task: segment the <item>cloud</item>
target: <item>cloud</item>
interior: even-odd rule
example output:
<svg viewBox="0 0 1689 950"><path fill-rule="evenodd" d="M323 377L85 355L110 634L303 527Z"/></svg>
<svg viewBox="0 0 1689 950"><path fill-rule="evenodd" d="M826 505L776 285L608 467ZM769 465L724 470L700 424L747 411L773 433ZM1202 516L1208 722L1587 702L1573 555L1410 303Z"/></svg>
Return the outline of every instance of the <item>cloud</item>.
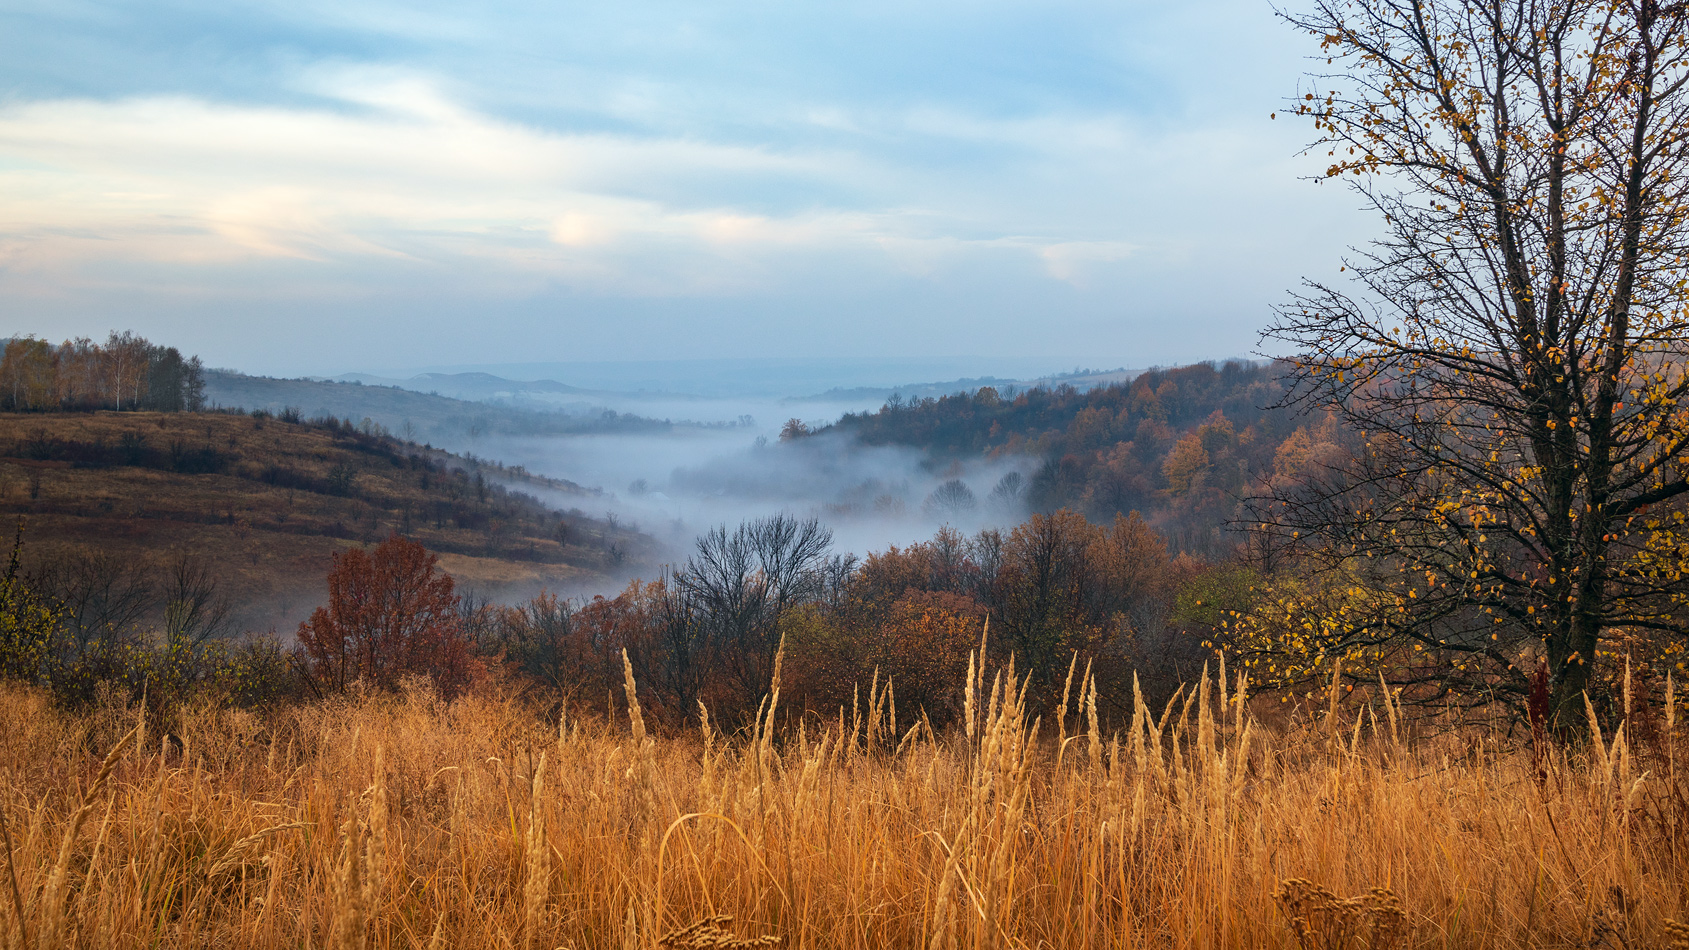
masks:
<svg viewBox="0 0 1689 950"><path fill-rule="evenodd" d="M106 7L53 12L0 43L0 165L0 285L26 329L62 336L126 313L171 313L204 328L230 310L309 308L327 325L390 340L396 319L475 313L485 347L526 346L541 315L572 342L593 339L606 355L645 355L640 346L696 346L673 328L693 324L722 353L968 345L1021 353L1029 344L1087 356L1102 346L1137 364L1182 359L1195 341L1243 352L1270 298L1345 244L1343 197L1296 183L1298 130L1264 121L1285 53L1259 39L1266 12L1236 0L1180 5L1022 2L800 9L716 0L573 9L520 0L489 13L429 2L401 7L378 0L225 7L198 0L170 0L157 15ZM423 363L452 358L450 337L405 333ZM1169 331L1181 318L1227 327L1224 334ZM238 334L215 323L240 363Z"/></svg>
<svg viewBox="0 0 1689 950"><path fill-rule="evenodd" d="M813 191L879 192L894 200L920 198L918 187L861 156L625 135L560 133L498 120L452 102L425 80L373 71L344 70L306 83L348 109L249 107L180 98L25 103L0 110L0 152L12 165L1 174L0 229L39 241L39 259L57 259L68 274L81 262L117 257L191 264L269 257L354 266L369 257L421 266L448 261L516 273L540 272L595 291L638 295L749 291L794 257L841 255L900 273L928 273L968 251L1020 248L1060 281L1075 281L1083 268L1121 260L1133 245L1125 242L1009 238L1001 232L1027 222L982 216L976 203L957 198L957 209L803 207L772 213L711 201L715 193L782 180ZM1119 137L1084 131L1095 122L995 123L928 112L906 120L926 133L1028 145L1060 137L1118 149ZM646 197L677 182L695 182L691 206ZM98 242L63 233L67 222L101 235Z"/></svg>
<svg viewBox="0 0 1689 950"><path fill-rule="evenodd" d="M552 240L563 246L577 248L606 244L615 238L616 232L612 221L607 217L576 211L568 211L554 220L551 232Z"/></svg>
<svg viewBox="0 0 1689 950"><path fill-rule="evenodd" d="M617 194L662 179L720 176L813 176L826 172L822 159L777 156L765 150L694 142L553 133L495 120L450 103L424 82L340 86L341 101L363 107L357 112L241 107L181 98L27 103L0 110L1 230L45 242L68 263L87 257L157 259L157 239L171 234L180 260L202 262L251 255L346 263L368 256L425 260L459 256L453 245L462 238L480 239L486 252L505 244L513 267L529 266L519 249L534 247L533 235L549 233L560 246L577 249L614 243L619 235L660 234L704 245L753 241L780 229L773 219L729 211L679 208ZM65 233L68 226L99 233L94 245ZM568 257L554 261L567 272Z"/></svg>
<svg viewBox="0 0 1689 950"><path fill-rule="evenodd" d="M1077 285L1081 284L1088 265L1106 264L1124 260L1137 250L1136 246L1125 242L1097 241L1074 241L1047 245L1039 251L1048 272L1053 278Z"/></svg>

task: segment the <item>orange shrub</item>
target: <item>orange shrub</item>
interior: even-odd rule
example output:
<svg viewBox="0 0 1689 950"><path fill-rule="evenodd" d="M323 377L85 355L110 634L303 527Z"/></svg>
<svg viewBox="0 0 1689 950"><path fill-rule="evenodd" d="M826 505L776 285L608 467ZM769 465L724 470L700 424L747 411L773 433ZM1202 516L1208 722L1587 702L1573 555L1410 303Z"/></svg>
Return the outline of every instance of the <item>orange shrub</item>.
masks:
<svg viewBox="0 0 1689 950"><path fill-rule="evenodd" d="M376 689L394 690L405 676L427 675L445 696L462 689L468 677L468 653L452 577L437 570L437 557L416 542L395 534L371 550L353 549L335 556L329 576L329 604L316 610L297 632L304 669L314 687L323 692L339 691L359 680Z"/></svg>

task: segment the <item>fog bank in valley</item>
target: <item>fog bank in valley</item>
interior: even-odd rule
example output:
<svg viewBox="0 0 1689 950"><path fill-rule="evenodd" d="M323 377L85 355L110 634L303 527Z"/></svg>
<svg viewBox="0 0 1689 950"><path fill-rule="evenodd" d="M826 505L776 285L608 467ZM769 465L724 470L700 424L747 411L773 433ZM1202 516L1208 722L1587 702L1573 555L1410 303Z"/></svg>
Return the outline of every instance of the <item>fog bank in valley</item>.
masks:
<svg viewBox="0 0 1689 950"><path fill-rule="evenodd" d="M829 433L782 440L787 425L818 431L848 412L874 411L889 399L907 402L990 384L1004 391L1054 381L1047 377L952 376L950 382L907 384L899 371L923 368L961 371L967 366L797 360L775 363L756 360L614 365L583 371L581 363L529 367L560 371L540 380L511 379L525 367L487 367L496 372L421 373L403 378L348 374L334 379L279 380L213 372L213 397L221 405L280 412L291 407L308 417L329 416L573 484L580 490L541 488L530 482L508 485L557 509L611 521L603 543L616 539L618 575L570 595L594 594L685 560L698 536L714 527L782 513L818 519L834 533L835 553L863 555L931 537L944 524L966 533L1018 524L1025 516L1024 494L1035 461L1025 457L938 463L916 448L860 445L848 436ZM1087 386L1113 381L1125 371L1082 371L1057 378L1063 383ZM1020 367L977 366L976 374Z"/></svg>
<svg viewBox="0 0 1689 950"><path fill-rule="evenodd" d="M656 538L667 562L683 561L697 535L715 525L781 513L816 517L835 533L835 551L861 555L927 538L945 523L965 532L1018 523L1024 515L1024 488L1031 475L1027 458L937 465L913 448L862 446L843 436L830 435L780 441L781 427L792 417L816 428L846 412L877 408L878 401L833 402L672 397L631 398L617 401L617 410L657 418L685 418L698 423L655 432L621 432L545 437L483 436L461 447L478 455L600 490L587 514L614 516L618 523ZM562 507L582 507L580 495L552 500Z"/></svg>

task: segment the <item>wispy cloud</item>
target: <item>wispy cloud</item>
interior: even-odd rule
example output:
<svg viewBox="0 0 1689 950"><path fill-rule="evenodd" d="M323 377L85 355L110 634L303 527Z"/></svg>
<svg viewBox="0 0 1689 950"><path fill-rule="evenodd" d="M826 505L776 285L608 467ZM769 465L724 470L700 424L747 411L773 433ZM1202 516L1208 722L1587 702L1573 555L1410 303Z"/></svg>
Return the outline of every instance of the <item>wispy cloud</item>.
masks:
<svg viewBox="0 0 1689 950"><path fill-rule="evenodd" d="M526 272L538 267L596 290L639 294L754 290L779 262L794 255L883 253L892 269L921 271L974 245L995 250L1012 246L1044 261L1052 277L1071 282L1081 266L1121 260L1133 245L1122 241L1066 241L1058 224L1016 220L1012 210L956 194L923 193L916 174L847 151L767 148L648 136L558 133L477 114L419 78L344 71L332 85L314 79L315 90L350 108L240 107L181 97L37 102L0 109L0 153L11 161L0 174L0 229L37 242L37 257L72 268L78 260L116 256L201 263L258 256L345 263L367 256L422 262L460 256L466 238L480 244L476 258ZM907 121L924 134L1048 148L1052 138L1119 152L1121 136L1098 133L1094 121L991 122L925 112ZM803 191L872 195L882 207L801 206L773 214L722 201L716 192L764 188L775 181ZM693 182L692 200L683 204L649 197L679 189ZM1036 223L1048 238L1005 237ZM924 200L938 204L915 212L895 204Z"/></svg>
<svg viewBox="0 0 1689 950"><path fill-rule="evenodd" d="M214 312L216 298L303 302L376 332L389 317L371 299L410 300L417 309L472 308L488 320L487 347L530 331L512 308L564 300L578 330L603 319L682 321L733 301L748 315L738 327L711 316L715 345L729 351L772 345L770 315L846 308L864 315L859 350L962 338L1018 353L1026 346L1003 335L1020 317L1038 311L1042 346L1077 354L1105 345L1143 363L1180 358L1190 333L1165 346L1168 314L1227 326L1222 355L1246 349L1270 295L1343 243L1339 204L1295 181L1294 133L1263 121L1273 103L1252 86L1227 87L1256 51L1231 18L1200 40L1183 38L1204 14L1145 4L1116 8L1088 2L807 11L722 2L568 10L522 2L486 16L441 3L403 9L367 0L230 9L174 0L150 18L124 7L33 19L0 43L0 80L14 91L0 106L0 286L20 314L76 328L109 321L114 302L138 311ZM827 350L839 342L787 319L777 346ZM410 334L408 344L424 355L449 344ZM1214 0L1216 10L1243 11L1243 0ZM219 328L238 360L239 334Z"/></svg>

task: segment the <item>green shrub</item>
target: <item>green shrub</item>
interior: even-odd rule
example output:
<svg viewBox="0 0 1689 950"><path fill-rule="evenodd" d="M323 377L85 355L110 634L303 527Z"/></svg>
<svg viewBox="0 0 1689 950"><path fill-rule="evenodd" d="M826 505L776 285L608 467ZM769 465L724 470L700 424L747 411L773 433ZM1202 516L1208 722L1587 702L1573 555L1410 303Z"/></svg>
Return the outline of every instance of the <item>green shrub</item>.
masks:
<svg viewBox="0 0 1689 950"><path fill-rule="evenodd" d="M24 524L20 521L17 534L5 574L0 579L0 677L35 683L41 680L60 620L59 612L56 607L28 586L19 568Z"/></svg>

